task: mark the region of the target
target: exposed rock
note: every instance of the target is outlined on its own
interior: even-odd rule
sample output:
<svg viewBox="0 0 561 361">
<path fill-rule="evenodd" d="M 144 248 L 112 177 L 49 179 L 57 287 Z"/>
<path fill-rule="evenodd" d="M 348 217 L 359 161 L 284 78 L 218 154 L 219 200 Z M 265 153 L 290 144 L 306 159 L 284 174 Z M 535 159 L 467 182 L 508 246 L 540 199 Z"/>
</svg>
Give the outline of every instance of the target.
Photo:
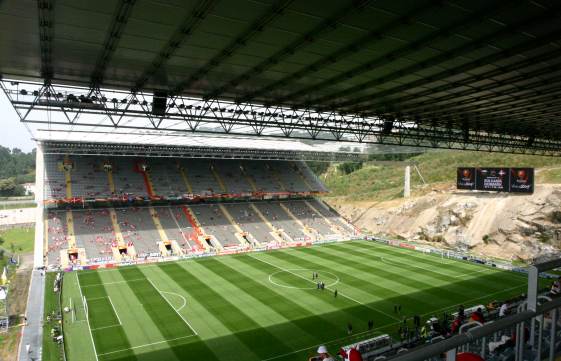
<svg viewBox="0 0 561 361">
<path fill-rule="evenodd" d="M 547 256 L 558 252 L 561 245 L 561 185 L 537 185 L 533 195 L 473 192 L 462 192 L 455 190 L 435 190 L 423 196 L 405 200 L 394 200 L 377 204 L 359 203 L 347 203 L 334 205 L 342 214 L 352 220 L 359 227 L 371 233 L 403 238 L 436 245 L 460 249 L 468 249 L 479 254 L 508 259 L 518 259 L 527 260 Z"/>
</svg>

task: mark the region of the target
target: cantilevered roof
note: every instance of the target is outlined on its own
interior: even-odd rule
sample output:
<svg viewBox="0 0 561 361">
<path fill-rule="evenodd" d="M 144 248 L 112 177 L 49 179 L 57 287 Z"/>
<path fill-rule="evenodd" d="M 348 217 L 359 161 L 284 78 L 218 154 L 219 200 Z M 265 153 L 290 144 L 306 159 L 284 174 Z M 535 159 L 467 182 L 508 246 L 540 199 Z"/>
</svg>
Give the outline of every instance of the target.
<svg viewBox="0 0 561 361">
<path fill-rule="evenodd" d="M 4 78 L 33 80 L 44 79 L 57 83 L 150 92 L 157 90 L 171 94 L 318 110 L 412 121 L 427 127 L 441 127 L 524 136 L 531 147 L 534 138 L 561 140 L 561 2 L 554 0 L 517 1 L 513 0 L 377 0 L 330 1 L 320 0 L 293 1 L 289 0 L 126 0 L 116 1 L 36 0 L 5 0 L 0 3 L 0 73 Z"/>
</svg>

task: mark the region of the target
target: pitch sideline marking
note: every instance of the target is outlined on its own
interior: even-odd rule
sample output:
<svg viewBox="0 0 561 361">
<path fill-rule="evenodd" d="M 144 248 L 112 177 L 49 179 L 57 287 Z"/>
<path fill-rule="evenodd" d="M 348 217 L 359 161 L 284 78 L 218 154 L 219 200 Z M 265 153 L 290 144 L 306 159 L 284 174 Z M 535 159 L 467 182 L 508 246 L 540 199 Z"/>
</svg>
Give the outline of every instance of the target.
<svg viewBox="0 0 561 361">
<path fill-rule="evenodd" d="M 162 293 L 170 294 L 175 295 L 183 299 L 183 304 L 176 310 L 179 311 L 185 307 L 187 303 L 187 302 L 185 297 L 179 294 L 173 292 L 165 291 L 159 291 Z"/>
<path fill-rule="evenodd" d="M 526 285 L 520 285 L 516 286 L 492 293 L 476 298 L 471 299 L 463 302 L 448 306 L 435 310 L 425 313 L 419 316 L 424 316 L 428 315 L 444 310 L 455 307 L 460 305 L 498 294 L 522 287 L 526 287 Z M 297 353 L 318 347 L 320 344 L 316 344 L 311 346 L 290 352 L 265 359 L 260 360 L 262 361 L 269 361 L 273 360 Z M 343 340 L 348 338 L 349 336 L 342 337 L 323 342 L 321 344 L 326 345 Z M 384 325 L 373 329 L 373 331 L 401 324 L 402 321 Z M 365 333 L 372 332 L 370 331 L 362 331 L 353 335 L 359 335 Z"/>
<path fill-rule="evenodd" d="M 93 348 L 95 357 L 96 360 L 99 361 L 97 352 L 93 337 L 91 326 L 89 322 L 89 318 L 87 313 L 85 316 L 88 327 L 89 332 L 92 343 Z M 78 271 L 76 271 L 76 277 L 79 289 L 80 290 L 81 300 L 85 299 L 84 298 L 78 275 Z"/>
<path fill-rule="evenodd" d="M 103 356 L 131 350 L 146 347 L 155 345 L 174 341 L 182 339 L 186 339 L 188 338 L 198 336 L 196 335 L 187 335 L 189 336 L 184 336 L 172 339 L 160 341 L 152 343 L 145 344 L 137 346 L 130 347 L 125 349 L 118 350 L 100 354 L 100 356 Z"/>
<path fill-rule="evenodd" d="M 119 322 L 119 325 L 122 325 L 122 323 L 119 316 L 113 303 L 110 297 L 111 296 L 107 296 L 115 314 Z"/>
<path fill-rule="evenodd" d="M 397 321 L 400 321 L 400 319 L 390 314 L 367 305 L 351 297 L 340 292 L 338 292 L 339 295 L 348 299 L 363 306 L 375 311 L 381 314 L 383 314 Z M 310 282 L 314 283 L 315 282 L 305 277 L 276 265 L 267 261 L 263 260 L 248 253 L 247 255 L 250 257 L 267 264 L 278 269 L 285 271 L 303 279 L 309 282 Z M 328 287 L 325 288 L 329 289 Z"/>
<path fill-rule="evenodd" d="M 311 269 L 288 269 L 286 270 L 281 270 L 271 273 L 268 278 L 269 278 L 269 282 L 277 286 L 285 288 L 293 289 L 308 290 L 312 290 L 317 288 L 315 287 L 300 287 L 284 285 L 277 283 L 276 282 L 272 280 L 272 277 L 278 273 L 287 272 L 292 273 L 289 271 L 311 271 Z M 330 272 L 326 271 L 322 271 L 322 274 L 330 274 L 335 280 L 334 282 L 328 285 L 325 286 L 327 287 L 331 287 L 339 283 L 340 282 L 340 278 L 336 275 Z"/>
<path fill-rule="evenodd" d="M 139 278 L 137 279 L 127 280 L 110 282 L 106 283 L 102 283 L 89 285 L 81 286 L 84 288 L 93 287 L 110 285 L 126 283 L 145 280 L 145 278 Z M 102 296 L 101 298 L 103 298 Z"/>
<path fill-rule="evenodd" d="M 172 305 L 169 301 L 163 294 L 154 284 L 150 279 L 146 278 L 146 279 L 152 286 L 168 304 L 180 317 L 185 323 L 194 333 L 196 335 L 198 335 L 197 331 L 193 328 L 190 324 Z"/>
</svg>

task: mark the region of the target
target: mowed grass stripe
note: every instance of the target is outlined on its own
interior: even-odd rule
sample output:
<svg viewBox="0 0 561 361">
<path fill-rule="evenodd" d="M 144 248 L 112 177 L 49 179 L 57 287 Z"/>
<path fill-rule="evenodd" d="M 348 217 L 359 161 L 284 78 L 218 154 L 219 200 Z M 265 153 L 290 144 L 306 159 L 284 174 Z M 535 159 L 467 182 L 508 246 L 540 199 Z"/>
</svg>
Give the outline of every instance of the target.
<svg viewBox="0 0 561 361">
<path fill-rule="evenodd" d="M 420 309 L 434 307 L 431 299 L 433 294 L 430 290 L 432 286 L 404 276 L 402 270 L 386 265 L 382 269 L 380 264 L 370 262 L 371 266 L 364 265 L 361 259 L 346 253 L 329 252 L 319 253 L 318 248 L 309 251 L 303 249 L 289 254 L 293 257 L 299 258 L 303 262 L 310 262 L 327 270 L 340 273 L 342 282 L 341 288 L 353 294 L 361 295 L 377 302 L 379 307 L 386 312 L 392 312 L 397 299 L 411 303 L 415 303 Z"/>
<path fill-rule="evenodd" d="M 342 325 L 333 324 L 319 316 L 314 314 L 302 307 L 297 303 L 289 299 L 286 295 L 265 286 L 255 280 L 257 274 L 256 269 L 251 271 L 249 277 L 228 265 L 222 260 L 212 260 L 212 262 L 205 262 L 205 266 L 211 271 L 220 276 L 225 280 L 234 284 L 245 292 L 251 294 L 265 307 L 283 316 L 285 320 L 283 325 L 275 327 L 275 333 L 282 333 L 282 339 L 293 341 L 295 346 L 307 345 L 319 342 L 324 338 L 333 335 L 333 330 L 338 327 L 343 329 Z M 249 259 L 245 255 L 235 259 Z M 325 335 L 317 330 L 325 330 Z M 279 330 L 282 326 L 283 330 Z"/>
<path fill-rule="evenodd" d="M 185 359 L 185 355 L 205 355 L 205 359 L 212 361 L 216 360 L 210 351 L 193 332 L 191 329 L 163 297 L 153 285 L 145 276 L 138 266 L 128 267 L 120 268 L 119 271 L 124 279 L 136 280 L 131 287 L 132 290 L 144 309 L 165 339 L 169 349 L 152 351 L 147 354 L 140 354 L 143 350 L 138 350 L 140 358 L 150 360 L 161 360 L 166 353 L 169 360 L 169 351 L 170 349 L 175 359 L 180 360 Z M 143 278 L 146 278 L 146 282 L 138 281 Z"/>
<path fill-rule="evenodd" d="M 395 256 L 398 260 L 392 258 L 391 260 L 401 266 L 408 267 L 412 269 L 416 268 L 418 270 L 425 265 L 428 272 L 435 273 L 434 269 L 441 273 L 445 273 L 450 270 L 458 273 L 457 278 L 470 281 L 466 276 L 473 275 L 471 279 L 475 282 L 474 286 L 479 287 L 488 287 L 488 290 L 494 290 L 493 283 L 481 285 L 477 280 L 482 272 L 490 280 L 494 279 L 498 282 L 505 282 L 504 287 L 511 287 L 526 281 L 525 277 L 521 277 L 518 273 L 504 271 L 491 268 L 481 265 L 469 264 L 459 260 L 449 260 L 452 262 L 444 264 L 435 260 L 431 260 L 432 256 L 421 257 L 411 251 L 404 253 L 397 249 L 390 246 L 380 245 L 376 245 L 372 246 L 365 242 L 350 242 L 348 246 L 359 252 L 363 251 L 378 252 Z M 411 267 L 408 265 L 414 265 L 417 267 Z"/>
<path fill-rule="evenodd" d="M 389 265 L 378 261 L 372 261 L 371 257 L 360 252 L 353 252 L 349 247 L 349 243 L 332 247 L 312 249 L 301 249 L 291 254 L 307 259 L 319 257 L 325 261 L 324 265 L 339 268 L 350 267 L 356 270 L 353 274 L 364 276 L 357 279 L 371 279 L 378 276 L 378 282 L 366 283 L 362 288 L 374 292 L 382 285 L 391 289 L 400 290 L 401 284 L 410 286 L 408 293 L 391 299 L 387 294 L 384 299 L 389 303 L 387 307 L 393 308 L 394 304 L 408 305 L 407 314 L 420 313 L 424 310 L 444 307 L 451 302 L 460 302 L 464 299 L 477 297 L 489 291 L 489 289 L 482 290 L 481 287 L 473 287 L 473 281 L 465 281 L 450 277 L 447 281 L 432 277 L 432 275 L 424 275 L 422 270 L 411 271 L 405 267 Z M 357 291 L 361 288 L 360 283 L 353 279 L 352 284 Z M 350 266 L 345 259 L 350 257 L 354 260 Z M 480 276 L 479 281 L 485 280 L 484 276 Z M 440 297 L 433 297 L 436 293 Z M 491 286 L 491 290 L 497 290 Z"/>
<path fill-rule="evenodd" d="M 339 290 L 349 293 L 360 301 L 368 304 L 375 301 L 379 320 L 384 323 L 392 321 L 386 314 L 393 314 L 393 307 L 396 298 L 415 305 L 420 309 L 431 307 L 432 293 L 427 290 L 425 295 L 416 299 L 409 295 L 419 291 L 419 287 L 423 285 L 405 277 L 400 273 L 392 273 L 379 268 L 360 264 L 358 260 L 346 254 L 334 256 L 324 253 L 325 257 L 320 257 L 319 248 L 301 249 L 289 252 L 273 252 L 265 254 L 281 262 L 285 262 L 287 269 L 295 265 L 304 264 L 319 271 L 321 278 L 321 270 L 329 271 L 340 275 L 341 283 Z M 400 287 L 407 286 L 407 294 L 399 293 Z M 427 289 L 431 288 L 428 284 L 424 284 Z M 358 292 L 363 296 L 358 299 Z M 385 278 L 380 275 L 385 272 Z"/>
<path fill-rule="evenodd" d="M 422 265 L 426 264 L 441 268 L 443 267 L 444 272 L 449 269 L 447 266 L 453 266 L 449 270 L 457 271 L 461 277 L 467 273 L 478 271 L 483 269 L 487 270 L 490 274 L 495 273 L 500 275 L 504 274 L 505 271 L 484 266 L 452 258 L 438 259 L 438 257 L 433 254 L 423 254 L 418 251 L 403 248 L 399 248 L 370 241 L 353 241 L 348 244 L 363 249 L 373 249 L 382 250 L 386 253 L 388 253 L 400 258 L 404 256 L 415 259 L 415 263 Z M 525 280 L 525 276 L 518 273 L 510 272 L 510 279 L 518 281 L 517 278 Z"/>
<path fill-rule="evenodd" d="M 258 324 L 243 310 L 237 307 L 203 281 L 194 275 L 186 268 L 184 268 L 175 263 L 170 263 L 166 264 L 158 264 L 158 267 L 168 274 L 181 287 L 188 292 L 200 302 L 205 305 L 211 313 L 220 313 L 222 317 L 221 321 L 243 344 L 255 354 L 255 360 L 261 360 L 278 354 L 282 354 L 291 351 L 292 347 L 283 340 L 276 337 L 267 329 L 262 327 Z M 253 305 L 247 305 L 248 312 L 251 312 Z"/>
<path fill-rule="evenodd" d="M 368 262 L 380 265 L 384 267 L 392 268 L 401 270 L 402 274 L 415 274 L 417 280 L 424 280 L 435 286 L 442 286 L 446 288 L 443 292 L 452 291 L 445 286 L 448 284 L 460 281 L 468 287 L 476 288 L 479 290 L 492 292 L 496 289 L 493 282 L 481 284 L 481 276 L 486 279 L 504 282 L 506 287 L 513 286 L 519 284 L 518 279 L 510 277 L 505 277 L 505 274 L 481 266 L 474 272 L 481 271 L 486 271 L 476 273 L 470 278 L 461 278 L 453 276 L 446 276 L 441 269 L 453 270 L 459 262 L 446 265 L 439 265 L 437 270 L 434 269 L 438 266 L 428 265 L 417 265 L 417 260 L 407 255 L 401 255 L 399 260 L 391 257 L 392 252 L 385 248 L 376 250 L 365 248 L 357 244 L 350 243 L 343 245 L 339 244 L 324 248 L 319 252 L 333 252 L 351 254 L 361 259 L 364 263 Z M 465 297 L 465 291 L 460 294 Z"/>
<path fill-rule="evenodd" d="M 109 357 L 99 356 L 101 354 L 130 348 L 130 343 L 122 326 L 117 326 L 98 330 L 91 330 L 99 360 L 110 360 L 114 358 Z M 83 281 L 87 285 L 98 285 L 103 283 L 98 272 L 94 271 L 83 271 L 77 274 L 81 285 Z M 103 298 L 108 296 L 107 292 L 104 286 L 89 286 L 91 287 L 82 288 L 82 292 L 87 301 L 90 298 Z M 132 351 L 125 351 L 119 355 L 119 360 L 133 361 L 137 359 Z M 110 306 L 104 311 L 110 314 L 115 313 Z M 94 313 L 103 312 L 99 310 Z M 93 321 L 90 317 L 90 322 Z"/>
<path fill-rule="evenodd" d="M 103 328 L 114 327 L 120 324 L 120 322 L 114 310 L 110 301 L 109 296 L 106 297 L 92 298 L 87 301 L 88 305 L 88 316 L 90 324 L 93 330 Z"/>
<path fill-rule="evenodd" d="M 472 279 L 467 280 L 450 277 L 448 283 L 443 285 L 441 281 L 434 280 L 435 287 L 425 288 L 416 292 L 412 302 L 408 302 L 416 307 L 415 300 L 427 299 L 431 301 L 434 307 L 441 303 L 452 301 L 459 303 L 466 299 L 470 299 L 483 296 L 498 291 L 496 285 L 500 284 L 502 289 L 506 283 L 507 288 L 522 285 L 520 278 L 513 277 L 511 272 L 498 273 L 494 272 L 491 274 L 482 274 Z M 370 267 L 364 265 L 364 261 L 369 260 L 368 255 L 364 255 L 364 252 L 358 252 L 349 249 L 349 244 L 333 247 L 323 248 L 318 253 L 327 253 L 326 258 L 330 260 L 335 260 L 344 255 L 352 254 L 358 258 L 363 258 L 358 260 L 356 267 L 369 271 Z M 404 272 L 408 267 L 394 266 L 378 263 L 379 271 L 377 272 L 384 274 L 384 278 L 391 279 L 385 272 L 396 269 L 396 276 L 402 279 L 411 279 L 416 280 L 419 276 L 422 270 L 417 270 L 409 272 Z M 440 297 L 434 298 L 429 295 L 433 294 L 438 293 Z M 447 265 L 447 267 L 453 267 L 453 265 Z M 415 262 L 413 259 L 408 262 Z M 301 250 L 306 253 L 309 251 Z"/>
<path fill-rule="evenodd" d="M 325 325 L 325 327 L 318 327 L 315 332 L 324 333 L 326 338 L 340 337 L 346 335 L 346 327 L 349 322 L 355 325 L 362 324 L 366 324 L 369 314 L 371 315 L 372 311 L 365 312 L 364 307 L 351 300 L 341 296 L 335 299 L 333 293 L 328 290 L 322 291 L 315 289 L 309 289 L 303 292 L 299 290 L 285 290 L 285 294 L 289 296 L 297 294 L 301 297 L 312 298 L 316 300 L 318 306 L 317 308 L 318 312 L 323 312 L 320 317 L 326 320 L 329 325 Z M 271 264 L 262 262 L 259 258 L 263 255 L 257 256 L 244 255 L 236 258 L 239 261 L 257 270 L 263 270 L 269 274 L 277 272 L 281 269 Z M 302 285 L 303 280 L 296 276 L 292 276 L 292 278 L 286 278 L 284 281 L 295 286 Z M 334 311 L 328 312 L 322 311 L 326 308 L 322 306 L 327 303 L 335 306 Z M 299 264 L 296 268 L 303 268 Z"/>
<path fill-rule="evenodd" d="M 162 335 L 166 339 L 174 339 L 180 337 L 194 335 L 194 333 L 185 322 L 162 296 L 147 278 L 145 282 L 137 281 L 130 286 L 138 300 L 152 320 L 156 324 Z M 125 280 L 130 279 L 139 279 L 144 276 L 143 272 L 136 266 L 132 267 L 125 267 L 118 269 Z"/>
</svg>

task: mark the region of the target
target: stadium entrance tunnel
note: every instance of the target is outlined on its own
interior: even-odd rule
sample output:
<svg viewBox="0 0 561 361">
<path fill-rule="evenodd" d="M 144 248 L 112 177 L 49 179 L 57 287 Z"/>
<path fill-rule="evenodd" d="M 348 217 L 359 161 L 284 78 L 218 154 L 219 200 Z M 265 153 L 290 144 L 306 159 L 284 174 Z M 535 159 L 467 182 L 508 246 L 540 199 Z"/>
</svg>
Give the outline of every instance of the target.
<svg viewBox="0 0 561 361">
<path fill-rule="evenodd" d="M 337 285 L 340 281 L 340 279 L 336 274 L 324 270 L 306 269 L 287 269 L 277 271 L 269 275 L 269 282 L 279 287 L 293 289 L 309 289 L 311 290 L 318 289 L 318 283 L 323 282 L 327 289 Z M 314 273 L 317 273 L 317 278 L 313 278 Z"/>
</svg>

